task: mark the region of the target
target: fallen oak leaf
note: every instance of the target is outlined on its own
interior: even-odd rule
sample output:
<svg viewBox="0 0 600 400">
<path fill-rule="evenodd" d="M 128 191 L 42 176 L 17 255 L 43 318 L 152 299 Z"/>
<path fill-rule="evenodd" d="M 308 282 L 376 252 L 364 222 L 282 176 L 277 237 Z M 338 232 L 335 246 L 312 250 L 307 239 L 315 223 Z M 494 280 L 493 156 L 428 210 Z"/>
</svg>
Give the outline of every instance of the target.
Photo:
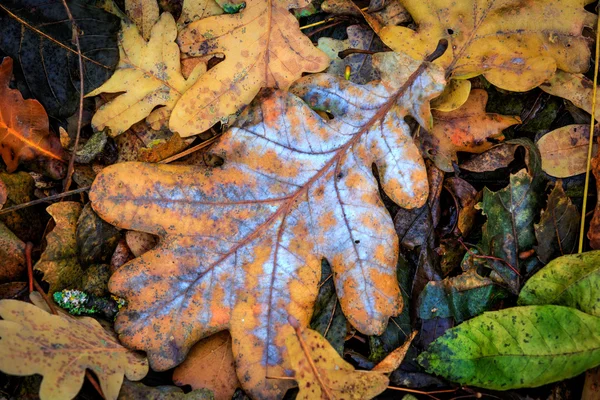
<svg viewBox="0 0 600 400">
<path fill-rule="evenodd" d="M 20 162 L 32 160 L 39 156 L 62 161 L 64 156 L 62 148 L 57 138 L 51 135 L 49 128 L 49 121 L 45 109 L 37 100 L 31 99 L 24 100 L 19 90 L 9 88 L 14 63 L 10 57 L 5 57 L 0 65 L 0 154 L 7 167 L 7 172 L 15 172 Z"/>
<path fill-rule="evenodd" d="M 135 24 L 138 28 L 138 30 L 143 38 L 147 41 L 150 39 L 152 27 L 158 22 L 160 13 L 157 1 L 155 0 L 125 0 L 125 10 L 128 16 Z"/>
<path fill-rule="evenodd" d="M 582 0 L 508 1 L 491 0 L 486 2 L 464 1 L 449 7 L 446 0 L 400 0 L 419 27 L 416 31 L 407 27 L 387 26 L 379 33 L 383 42 L 395 51 L 404 51 L 417 59 L 431 52 L 442 38 L 448 39 L 450 50 L 434 62 L 445 69 L 449 75 L 456 79 L 466 79 L 482 74 L 494 85 L 503 89 L 515 91 L 528 91 L 552 77 L 557 68 L 569 72 L 582 73 L 588 69 L 590 53 L 587 39 L 582 34 L 584 26 L 595 26 L 596 16 L 586 11 Z"/>
<path fill-rule="evenodd" d="M 582 74 L 571 73 L 563 71 L 557 71 L 552 78 L 540 85 L 540 89 L 549 94 L 563 98 L 572 102 L 577 107 L 591 114 L 592 109 L 593 89 L 593 81 Z M 600 108 L 596 108 L 595 115 L 596 120 L 600 120 Z M 600 99 L 600 92 L 596 96 L 597 103 Z"/>
<path fill-rule="evenodd" d="M 358 371 L 341 357 L 331 345 L 316 331 L 300 327 L 300 323 L 290 316 L 290 325 L 283 328 L 287 336 L 285 341 L 287 353 L 294 373 L 294 378 L 298 383 L 300 390 L 296 399 L 304 400 L 323 399 L 323 400 L 350 399 L 360 400 L 373 398 L 382 392 L 387 388 L 389 380 L 385 373 L 380 371 Z"/>
<path fill-rule="evenodd" d="M 559 178 L 565 178 L 584 173 L 586 173 L 589 142 L 589 124 L 575 124 L 561 127 L 550 132 L 541 137 L 536 143 L 541 155 L 542 165 L 542 170 L 552 176 Z M 594 144 L 594 155 L 597 150 L 597 144 Z"/>
<path fill-rule="evenodd" d="M 104 330 L 96 320 L 86 317 L 76 319 L 62 315 L 53 315 L 29 303 L 13 300 L 0 300 L 0 357 L 3 361 L 0 365 L 0 370 L 8 374 L 22 376 L 37 374 L 43 375 L 39 396 L 43 400 L 73 399 L 82 387 L 86 369 L 92 370 L 98 378 L 103 393 L 106 399 L 116 399 L 124 376 L 131 380 L 140 380 L 148 373 L 148 364 L 146 358 L 122 347 L 114 337 Z"/>
<path fill-rule="evenodd" d="M 326 122 L 294 94 L 265 89 L 211 151 L 225 159 L 223 166 L 208 170 L 197 167 L 124 163 L 108 167 L 97 176 L 90 193 L 94 210 L 105 220 L 122 228 L 148 232 L 162 237 L 159 246 L 120 268 L 111 278 L 109 289 L 129 301 L 120 312 L 115 326 L 125 344 L 148 352 L 153 369 L 164 370 L 181 363 L 192 345 L 202 338 L 226 328 L 231 333 L 238 377 L 247 393 L 260 398 L 278 398 L 289 388 L 289 381 L 266 380 L 266 374 L 284 376 L 283 341 L 281 330 L 290 314 L 307 327 L 318 290 L 322 257 L 329 258 L 342 310 L 353 325 L 365 334 L 382 334 L 390 316 L 398 315 L 403 305 L 396 277 L 398 245 L 392 222 L 380 198 L 377 182 L 372 174 L 371 164 L 377 163 L 381 185 L 391 199 L 403 207 L 418 207 L 426 201 L 428 191 L 425 166 L 403 117 L 409 113 L 426 126 L 430 119 L 428 101 L 442 91 L 444 79 L 441 70 L 392 52 L 374 56 L 375 63 L 381 67 L 383 81 L 361 86 L 327 74 L 304 77 L 292 89 L 316 109 L 328 109 L 335 118 Z"/>
<path fill-rule="evenodd" d="M 198 65 L 187 79 L 182 76 L 180 66 L 180 51 L 175 41 L 177 30 L 175 22 L 171 14 L 163 13 L 152 29 L 149 41 L 145 41 L 134 24 L 124 22 L 119 41 L 120 60 L 115 73 L 103 85 L 86 95 L 86 97 L 95 96 L 101 93 L 112 93 L 125 92 L 99 108 L 92 118 L 92 126 L 97 130 L 102 130 L 107 126 L 110 130 L 111 137 L 119 135 L 144 118 L 154 129 L 158 129 L 163 123 L 167 121 L 171 111 L 181 96 L 206 70 L 204 64 Z"/>
<path fill-rule="evenodd" d="M 180 99 L 173 110 L 168 128 L 184 137 L 200 133 L 208 129 L 213 125 L 235 113 L 252 100 L 263 86 L 287 90 L 294 81 L 301 77 L 303 72 L 318 72 L 324 70 L 329 64 L 329 59 L 324 53 L 313 46 L 310 40 L 299 29 L 298 21 L 288 12 L 288 8 L 299 8 L 309 4 L 310 0 L 248 0 L 245 8 L 237 14 L 225 14 L 202 19 L 190 24 L 179 33 L 178 42 L 183 52 L 193 56 L 201 56 L 219 53 L 225 53 L 225 60 L 218 64 L 201 77 Z"/>
<path fill-rule="evenodd" d="M 426 132 L 420 133 L 418 137 L 423 153 L 435 162 L 437 167 L 446 172 L 454 172 L 453 163 L 457 161 L 457 152 L 481 153 L 490 148 L 495 144 L 487 139 L 504 140 L 502 129 L 522 122 L 518 116 L 506 116 L 498 114 L 486 113 L 485 109 L 488 98 L 487 92 L 482 89 L 473 89 L 470 94 L 468 100 L 459 108 L 449 112 L 444 112 L 435 110 L 432 112 L 434 120 L 433 128 L 430 133 Z"/>
</svg>

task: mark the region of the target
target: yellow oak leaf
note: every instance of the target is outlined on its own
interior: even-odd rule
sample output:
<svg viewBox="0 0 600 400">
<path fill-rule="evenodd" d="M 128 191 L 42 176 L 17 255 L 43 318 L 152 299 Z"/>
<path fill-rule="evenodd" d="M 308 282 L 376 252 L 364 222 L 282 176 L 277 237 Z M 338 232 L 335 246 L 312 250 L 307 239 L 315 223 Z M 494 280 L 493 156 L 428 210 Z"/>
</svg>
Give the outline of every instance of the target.
<svg viewBox="0 0 600 400">
<path fill-rule="evenodd" d="M 43 375 L 39 396 L 41 400 L 68 400 L 75 397 L 83 384 L 86 369 L 92 370 L 98 378 L 103 393 L 106 399 L 117 399 L 124 375 L 130 380 L 140 380 L 148 373 L 148 363 L 146 358 L 121 346 L 116 338 L 105 330 L 96 320 L 86 317 L 76 318 L 65 315 L 53 315 L 29 303 L 13 300 L 0 300 L 0 313 L 0 370 L 8 374 L 22 376 L 37 374 Z"/>
<path fill-rule="evenodd" d="M 554 96 L 561 97 L 570 101 L 577 107 L 591 114 L 592 110 L 593 88 L 593 81 L 581 74 L 568 73 L 563 71 L 558 71 L 552 78 L 540 85 L 540 89 Z M 596 107 L 595 112 L 595 119 L 600 121 L 600 107 Z M 600 104 L 600 91 L 597 91 L 596 98 L 596 104 Z"/>
<path fill-rule="evenodd" d="M 182 6 L 182 10 L 179 18 L 177 22 L 179 29 L 192 22 L 215 15 L 219 15 L 223 13 L 223 10 L 215 0 L 184 0 Z"/>
<path fill-rule="evenodd" d="M 424 154 L 426 154 L 435 162 L 437 167 L 446 172 L 454 172 L 453 163 L 457 161 L 457 152 L 481 153 L 492 147 L 495 143 L 487 139 L 504 140 L 502 129 L 522 122 L 518 116 L 507 116 L 491 113 L 486 113 L 485 109 L 488 98 L 487 92 L 482 89 L 473 89 L 470 94 L 467 101 L 458 109 L 448 112 L 443 112 L 435 110 L 432 112 L 434 120 L 433 129 L 429 132 L 421 133 L 418 139 Z"/>
<path fill-rule="evenodd" d="M 391 218 L 382 201 L 372 165 L 376 163 L 381 187 L 392 200 L 406 208 L 423 206 L 428 194 L 427 170 L 404 117 L 410 114 L 426 127 L 432 120 L 428 102 L 442 91 L 445 82 L 443 72 L 435 66 L 394 52 L 374 54 L 373 59 L 383 79 L 360 86 L 335 75 L 314 74 L 298 80 L 289 92 L 265 88 L 210 151 L 225 160 L 221 166 L 210 169 L 193 166 L 133 163 L 119 163 L 106 168 L 98 175 L 89 194 L 94 209 L 103 219 L 121 228 L 159 235 L 159 245 L 123 266 L 110 278 L 109 291 L 127 299 L 127 306 L 120 311 L 114 326 L 125 344 L 147 352 L 153 370 L 165 370 L 182 362 L 196 341 L 225 329 L 230 331 L 237 375 L 244 390 L 257 399 L 279 399 L 290 386 L 290 381 L 266 378 L 286 375 L 283 326 L 288 325 L 288 316 L 294 316 L 303 327 L 308 326 L 317 296 L 323 258 L 329 259 L 341 308 L 351 324 L 364 334 L 382 334 L 390 317 L 400 314 L 403 305 L 396 274 L 399 246 Z M 314 110 L 327 110 L 335 118 L 324 120 Z"/>
<path fill-rule="evenodd" d="M 418 27 L 416 31 L 407 27 L 387 26 L 381 30 L 380 37 L 393 51 L 403 51 L 418 59 L 432 52 L 440 39 L 448 40 L 449 50 L 435 62 L 454 78 L 465 79 L 482 74 L 494 85 L 507 90 L 524 91 L 532 89 L 551 77 L 557 69 L 572 72 L 584 72 L 588 69 L 590 53 L 587 40 L 582 34 L 583 26 L 595 26 L 596 16 L 584 10 L 585 0 L 538 0 L 530 1 L 510 0 L 506 1 L 494 0 L 477 1 L 469 0 L 452 3 L 451 8 L 447 0 L 400 0 L 403 6 L 409 11 Z"/>
<path fill-rule="evenodd" d="M 575 124 L 561 127 L 550 132 L 541 137 L 536 143 L 541 155 L 542 165 L 542 170 L 552 176 L 559 178 L 564 178 L 586 173 L 589 142 L 589 125 L 585 124 Z M 597 144 L 594 144 L 594 150 L 593 154 L 595 155 L 597 150 Z"/>
<path fill-rule="evenodd" d="M 358 371 L 350 364 L 344 360 L 324 337 L 316 331 L 309 329 L 302 329 L 297 321 L 291 319 L 291 324 L 283 329 L 286 336 L 285 343 L 294 377 L 299 386 L 298 400 L 315 400 L 319 399 L 328 400 L 344 399 L 367 400 L 376 396 L 387 388 L 389 380 L 383 371 Z"/>
<path fill-rule="evenodd" d="M 305 72 L 316 72 L 324 70 L 329 64 L 329 58 L 321 51 L 312 45 L 311 41 L 300 32 L 298 22 L 288 10 L 292 8 L 299 8 L 309 4 L 310 0 L 248 0 L 245 8 L 236 14 L 225 14 L 202 19 L 190 24 L 180 33 L 178 41 L 183 52 L 193 56 L 200 56 L 219 53 L 225 53 L 225 60 L 208 71 L 183 95 L 173 110 L 170 121 L 170 129 L 185 137 L 203 132 L 216 123 L 235 113 L 253 99 L 262 87 L 271 87 L 285 90 Z"/>
<path fill-rule="evenodd" d="M 155 25 L 159 18 L 160 11 L 156 0 L 125 0 L 125 9 L 128 17 L 134 22 L 143 38 L 147 41 L 150 39 L 152 27 Z"/>
<path fill-rule="evenodd" d="M 126 92 L 99 108 L 92 119 L 92 125 L 97 131 L 108 127 L 112 136 L 119 135 L 144 118 L 156 129 L 166 122 L 171 111 L 181 96 L 206 70 L 204 64 L 199 64 L 186 81 L 181 73 L 179 48 L 175 42 L 177 30 L 173 17 L 168 13 L 163 13 L 152 29 L 149 41 L 144 40 L 133 23 L 124 23 L 119 39 L 120 60 L 116 70 L 112 77 L 100 87 L 86 95 L 87 97 L 105 93 L 113 93 Z"/>
</svg>

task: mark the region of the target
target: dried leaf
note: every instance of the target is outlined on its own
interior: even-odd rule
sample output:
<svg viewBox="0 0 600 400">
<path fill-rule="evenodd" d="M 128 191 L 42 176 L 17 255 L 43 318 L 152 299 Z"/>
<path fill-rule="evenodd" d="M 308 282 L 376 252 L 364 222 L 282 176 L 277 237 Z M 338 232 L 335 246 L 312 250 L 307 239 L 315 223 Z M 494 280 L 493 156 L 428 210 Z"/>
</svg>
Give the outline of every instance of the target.
<svg viewBox="0 0 600 400">
<path fill-rule="evenodd" d="M 13 300 L 1 300 L 0 305 L 0 347 L 0 357 L 3 361 L 0 365 L 0 370 L 8 374 L 23 376 L 35 374 L 44 375 L 39 394 L 42 400 L 48 399 L 57 400 L 74 398 L 82 386 L 86 369 L 90 369 L 98 377 L 101 388 L 106 399 L 116 399 L 124 376 L 131 380 L 141 380 L 149 370 L 146 358 L 132 352 L 121 346 L 115 338 L 104 330 L 96 320 L 86 317 L 76 319 L 60 315 L 53 315 L 29 303 Z"/>
<path fill-rule="evenodd" d="M 100 87 L 85 96 L 89 97 L 104 93 L 114 93 L 125 92 L 101 107 L 93 116 L 92 125 L 97 131 L 109 127 L 111 136 L 117 136 L 128 129 L 137 122 L 145 118 L 156 129 L 166 122 L 171 111 L 183 93 L 191 87 L 201 74 L 205 72 L 205 68 L 202 64 L 197 67 L 187 80 L 183 78 L 180 68 L 180 52 L 176 43 L 177 29 L 173 17 L 168 13 L 163 13 L 152 29 L 149 41 L 144 40 L 134 24 L 124 23 L 119 40 L 120 61 L 113 76 Z"/>
<path fill-rule="evenodd" d="M 352 25 L 347 28 L 347 32 L 348 38 L 344 40 L 338 40 L 327 37 L 323 37 L 319 38 L 318 47 L 329 56 L 331 62 L 326 72 L 337 75 L 344 76 L 345 70 L 348 65 L 351 69 L 350 80 L 355 83 L 364 84 L 380 78 L 377 70 L 372 67 L 372 58 L 370 54 L 351 54 L 342 59 L 338 56 L 341 51 L 352 49 L 367 50 L 375 52 L 382 51 L 384 47 L 380 40 L 371 29 L 358 25 Z"/>
<path fill-rule="evenodd" d="M 513 1 L 491 1 L 481 2 L 473 0 L 453 3 L 451 8 L 446 0 L 400 0 L 419 28 L 415 31 L 407 27 L 387 26 L 379 33 L 382 39 L 393 51 L 403 51 L 418 59 L 432 52 L 440 39 L 448 40 L 449 50 L 435 62 L 455 78 L 466 79 L 482 74 L 494 85 L 507 90 L 520 91 L 530 90 L 552 77 L 557 68 L 565 71 L 581 73 L 588 69 L 590 53 L 587 40 L 582 34 L 584 26 L 595 26 L 595 17 L 584 9 L 584 2 L 579 0 Z"/>
<path fill-rule="evenodd" d="M 502 168 L 506 168 L 515 158 L 515 153 L 519 146 L 518 144 L 506 143 L 506 142 L 495 146 L 484 152 L 460 164 L 460 168 L 468 171 L 481 173 L 482 172 L 490 172 Z"/>
<path fill-rule="evenodd" d="M 598 293 L 600 293 L 600 251 L 591 251 L 584 253 L 559 257 L 553 260 L 529 279 L 519 294 L 518 305 L 538 305 L 549 304 L 562 305 L 575 308 L 589 314 L 600 317 L 600 302 L 598 302 Z"/>
<path fill-rule="evenodd" d="M 475 206 L 479 201 L 482 195 L 473 186 L 463 179 L 455 177 L 450 177 L 444 181 L 444 187 L 451 195 L 455 201 L 457 216 L 454 232 L 463 237 L 467 237 L 474 224 L 479 211 Z"/>
<path fill-rule="evenodd" d="M 400 347 L 396 349 L 391 352 L 371 370 L 384 373 L 391 373 L 398 368 L 404 359 L 414 338 L 419 331 L 413 331 L 407 338 L 404 344 Z"/>
<path fill-rule="evenodd" d="M 28 88 L 36 99 L 40 101 L 51 116 L 58 117 L 69 117 L 77 111 L 80 97 L 79 70 L 78 54 L 73 38 L 74 29 L 68 16 L 63 0 L 3 0 L 0 4 L 0 49 L 19 63 Z M 84 80 L 84 91 L 90 91 L 98 87 L 112 74 L 118 58 L 117 47 L 117 35 L 119 27 L 119 18 L 96 6 L 94 1 L 82 0 L 66 0 L 75 24 L 80 35 L 79 40 L 82 56 Z"/>
<path fill-rule="evenodd" d="M 232 342 L 230 334 L 226 331 L 222 331 L 198 342 L 191 350 L 184 362 L 177 367 L 173 374 L 173 381 L 177 386 L 189 385 L 194 389 L 200 389 L 205 388 L 211 390 L 214 394 L 214 400 L 230 400 L 236 390 L 240 385 L 235 371 L 234 356 L 232 350 Z"/>
<path fill-rule="evenodd" d="M 538 244 L 535 248 L 538 257 L 542 262 L 547 263 L 559 256 L 576 253 L 578 235 L 580 222 L 580 215 L 577 208 L 572 203 L 570 199 L 565 193 L 562 187 L 562 182 L 558 180 L 548 198 L 546 209 L 541 211 L 540 223 L 534 225 L 536 238 Z"/>
<path fill-rule="evenodd" d="M 555 75 L 546 82 L 540 85 L 540 89 L 552 95 L 564 98 L 572 102 L 577 107 L 591 114 L 593 93 L 593 81 L 581 74 L 570 73 L 562 71 L 557 71 Z M 600 108 L 596 107 L 596 120 L 600 120 Z M 600 103 L 600 92 L 597 95 L 597 102 Z"/>
<path fill-rule="evenodd" d="M 0 154 L 7 167 L 7 172 L 14 172 L 22 161 L 30 161 L 39 156 L 63 161 L 63 151 L 57 137 L 50 135 L 48 117 L 42 105 L 36 100 L 31 99 L 25 100 L 17 89 L 10 89 L 9 85 L 12 75 L 13 63 L 11 58 L 5 57 L 0 65 Z"/>
<path fill-rule="evenodd" d="M 589 141 L 589 124 L 585 125 L 576 124 L 578 125 L 568 125 L 554 130 L 541 137 L 536 144 L 540 152 L 542 159 L 542 169 L 549 175 L 560 178 L 565 178 L 586 172 Z M 594 144 L 595 149 L 594 154 L 597 149 L 597 144 Z"/>
<path fill-rule="evenodd" d="M 18 238 L 0 221 L 0 261 L 0 283 L 9 282 L 16 280 L 25 273 L 25 244 Z"/>
<path fill-rule="evenodd" d="M 452 163 L 457 161 L 457 152 L 480 153 L 492 147 L 493 143 L 488 139 L 503 140 L 502 129 L 522 122 L 518 116 L 506 116 L 484 112 L 488 97 L 486 90 L 474 89 L 465 103 L 459 108 L 450 112 L 433 111 L 434 123 L 430 136 L 426 133 L 421 134 L 419 138 L 424 154 L 428 154 L 431 159 L 435 162 L 437 167 L 446 172 L 454 172 Z"/>
<path fill-rule="evenodd" d="M 179 30 L 189 23 L 213 16 L 222 14 L 223 10 L 215 0 L 184 0 L 183 3 L 181 14 L 177 22 L 178 30 Z"/>
<path fill-rule="evenodd" d="M 375 32 L 378 34 L 385 25 L 398 25 L 404 22 L 410 21 L 410 16 L 406 10 L 401 4 L 399 0 L 392 0 L 370 4 L 367 10 L 363 10 L 350 0 L 326 0 L 321 5 L 321 9 L 325 12 L 336 15 L 349 15 L 357 17 L 363 17 Z"/>
<path fill-rule="evenodd" d="M 448 84 L 440 96 L 430 102 L 433 110 L 437 110 L 443 112 L 449 112 L 457 109 L 463 105 L 469 98 L 471 91 L 471 82 L 468 80 L 462 80 L 452 79 Z"/>
<path fill-rule="evenodd" d="M 383 372 L 357 371 L 336 352 L 327 341 L 318 332 L 308 329 L 301 329 L 297 323 L 295 329 L 290 326 L 283 327 L 286 337 L 285 341 L 288 354 L 294 374 L 294 378 L 298 383 L 300 390 L 296 399 L 303 400 L 321 399 L 325 400 L 334 399 L 370 399 L 376 396 L 387 388 L 389 380 Z"/>
<path fill-rule="evenodd" d="M 92 264 L 105 263 L 109 261 L 121 237 L 120 232 L 110 224 L 108 224 L 96 215 L 88 202 L 84 207 L 78 219 L 76 230 L 76 249 L 78 249 L 79 259 L 82 265 L 86 267 Z"/>
<path fill-rule="evenodd" d="M 159 20 L 159 8 L 156 0 L 125 0 L 125 10 L 129 18 L 133 21 L 144 40 L 149 41 L 151 36 L 151 31 L 153 27 Z"/>
<path fill-rule="evenodd" d="M 444 85 L 442 72 L 398 54 L 386 53 L 375 56 L 385 81 L 359 86 L 338 77 L 323 74 L 304 77 L 292 89 L 316 109 L 328 109 L 335 118 L 325 122 L 296 95 L 266 89 L 211 151 L 225 160 L 225 165 L 208 170 L 199 167 L 125 163 L 110 166 L 99 174 L 89 194 L 94 208 L 101 217 L 116 226 L 160 235 L 160 246 L 119 269 L 111 278 L 110 290 L 128 300 L 128 306 L 120 312 L 115 325 L 123 341 L 132 347 L 147 350 L 154 369 L 169 369 L 183 360 L 192 345 L 200 339 L 225 328 L 231 332 L 238 376 L 245 390 L 262 399 L 280 396 L 289 386 L 289 381 L 266 380 L 266 370 L 275 377 L 284 375 L 281 330 L 290 314 L 306 327 L 312 314 L 323 257 L 328 259 L 335 274 L 335 285 L 343 312 L 355 327 L 367 335 L 382 334 L 390 316 L 398 315 L 403 306 L 396 277 L 398 246 L 391 219 L 381 200 L 371 165 L 376 162 L 382 187 L 393 201 L 404 207 L 420 207 L 427 199 L 426 169 L 403 118 L 408 112 L 421 122 L 430 121 L 428 100 L 438 95 Z"/>
<path fill-rule="evenodd" d="M 83 276 L 83 271 L 79 263 L 78 258 L 76 235 L 77 222 L 82 210 L 81 204 L 74 202 L 61 202 L 50 205 L 46 211 L 53 217 L 56 223 L 55 228 L 47 236 L 47 245 L 40 258 L 34 268 L 44 273 L 44 280 L 50 284 L 49 294 L 52 294 L 57 291 L 65 289 L 72 289 L 81 287 Z"/>
<path fill-rule="evenodd" d="M 600 365 L 600 318 L 586 314 L 573 308 L 552 305 L 516 307 L 494 312 L 489 312 L 465 322 L 450 330 L 442 337 L 436 340 L 417 360 L 428 372 L 438 374 L 454 382 L 495 390 L 506 390 L 525 387 L 535 387 L 576 376 L 588 369 Z"/>
<path fill-rule="evenodd" d="M 303 72 L 317 72 L 325 69 L 329 64 L 329 59 L 324 53 L 314 47 L 309 39 L 300 32 L 298 21 L 289 13 L 288 8 L 298 8 L 309 4 L 309 0 L 292 0 L 268 2 L 261 0 L 247 0 L 245 9 L 236 14 L 227 14 L 205 18 L 190 24 L 179 34 L 178 41 L 183 52 L 193 56 L 201 56 L 218 53 L 225 53 L 225 59 L 201 77 L 182 97 L 173 110 L 169 124 L 170 129 L 185 137 L 203 132 L 219 121 L 235 113 L 253 99 L 262 87 L 271 87 L 287 90 L 294 81 L 301 77 Z"/>
<path fill-rule="evenodd" d="M 43 207 L 36 207 L 34 206 L 14 211 L 0 216 L 0 222 L 2 222 L 21 240 L 25 242 L 30 241 L 38 241 L 40 233 L 43 229 L 47 219 L 42 214 Z M 11 174 L 0 172 L 0 181 L 4 184 L 7 189 L 7 197 L 5 207 L 9 207 L 28 202 L 34 200 L 35 182 L 31 175 L 25 172 L 17 172 Z"/>
</svg>

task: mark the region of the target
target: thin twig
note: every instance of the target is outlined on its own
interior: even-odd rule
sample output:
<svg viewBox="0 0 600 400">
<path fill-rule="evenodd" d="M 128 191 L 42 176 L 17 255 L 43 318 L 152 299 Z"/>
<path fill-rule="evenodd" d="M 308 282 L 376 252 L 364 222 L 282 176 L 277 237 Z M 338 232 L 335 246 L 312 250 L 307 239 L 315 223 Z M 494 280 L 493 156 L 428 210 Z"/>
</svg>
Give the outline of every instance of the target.
<svg viewBox="0 0 600 400">
<path fill-rule="evenodd" d="M 335 301 L 333 309 L 327 326 L 323 334 L 323 337 L 327 337 L 326 336 L 331 326 L 336 310 L 338 302 L 337 298 L 336 296 L 336 301 Z"/>
<path fill-rule="evenodd" d="M 458 238 L 459 243 L 463 246 L 468 253 L 475 258 L 488 259 L 489 259 L 501 262 L 508 266 L 512 271 L 520 277 L 521 277 L 521 275 L 516 268 L 511 265 L 510 263 L 503 259 L 498 257 L 487 255 L 482 255 L 474 253 L 471 249 L 470 250 L 462 240 L 462 238 Z"/>
<path fill-rule="evenodd" d="M 376 53 L 375 51 L 352 48 L 348 49 L 338 52 L 338 57 L 342 59 L 352 54 L 364 54 L 371 55 Z"/>
<path fill-rule="evenodd" d="M 183 151 L 170 157 L 160 161 L 159 163 L 164 164 L 169 163 L 181 158 L 190 154 L 206 147 L 215 142 L 218 138 L 222 136 L 222 133 L 216 135 L 205 141 L 193 147 Z"/>
<path fill-rule="evenodd" d="M 43 198 L 34 200 L 24 203 L 20 204 L 0 210 L 0 215 L 7 214 L 15 211 L 42 203 L 51 201 L 70 196 L 71 195 L 80 193 L 88 191 L 90 188 L 90 186 L 84 187 L 61 193 L 56 195 L 50 196 Z"/>
<path fill-rule="evenodd" d="M 72 27 L 72 33 L 76 48 L 78 57 L 80 85 L 78 117 L 76 136 L 72 153 L 68 166 L 67 175 L 63 187 L 63 191 L 68 191 L 70 187 L 74 168 L 74 163 L 79 142 L 83 116 L 84 83 L 83 59 L 79 39 L 79 30 L 76 24 L 70 9 L 67 4 L 66 0 L 62 0 L 62 2 Z"/>
<path fill-rule="evenodd" d="M 595 60 L 594 69 L 594 74 L 592 96 L 592 101 L 589 136 L 589 141 L 587 157 L 586 171 L 584 189 L 582 209 L 581 215 L 582 215 L 580 226 L 578 253 L 583 253 L 583 248 L 585 228 L 585 219 L 587 203 L 587 194 L 589 189 L 589 185 L 591 162 L 593 150 L 594 124 L 595 120 L 596 100 L 597 88 L 600 47 L 600 11 L 598 14 L 598 22 L 596 32 Z"/>
<path fill-rule="evenodd" d="M 31 252 L 33 247 L 33 245 L 31 242 L 27 242 L 25 250 L 25 255 L 27 266 L 28 277 L 29 289 L 29 293 L 33 292 L 34 290 L 34 286 L 33 281 L 34 283 L 32 264 L 31 256 Z"/>
</svg>

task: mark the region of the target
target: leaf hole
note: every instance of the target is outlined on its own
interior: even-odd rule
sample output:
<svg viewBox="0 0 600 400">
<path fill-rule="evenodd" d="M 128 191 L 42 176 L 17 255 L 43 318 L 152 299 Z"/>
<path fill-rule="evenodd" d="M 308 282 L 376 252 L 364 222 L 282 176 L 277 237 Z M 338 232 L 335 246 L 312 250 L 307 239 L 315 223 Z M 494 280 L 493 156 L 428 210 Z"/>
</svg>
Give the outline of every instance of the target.
<svg viewBox="0 0 600 400">
<path fill-rule="evenodd" d="M 451 35 L 454 34 L 454 30 L 449 28 L 448 27 L 447 32 L 450 36 Z"/>
<path fill-rule="evenodd" d="M 355 240 L 354 242 L 355 244 L 359 244 L 360 242 L 360 240 Z"/>
</svg>

